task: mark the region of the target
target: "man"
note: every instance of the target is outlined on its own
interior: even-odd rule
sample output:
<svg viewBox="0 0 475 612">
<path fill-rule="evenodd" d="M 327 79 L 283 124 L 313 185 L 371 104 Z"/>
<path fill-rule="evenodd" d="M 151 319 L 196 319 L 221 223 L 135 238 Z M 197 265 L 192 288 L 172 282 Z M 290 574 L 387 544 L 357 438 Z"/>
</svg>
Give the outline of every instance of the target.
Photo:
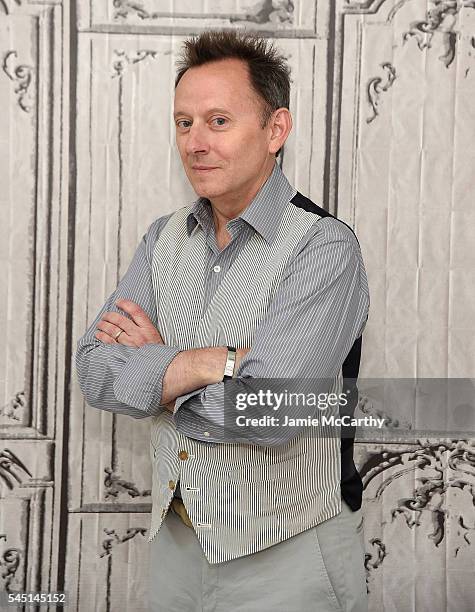
<svg viewBox="0 0 475 612">
<path fill-rule="evenodd" d="M 237 32 L 207 32 L 185 43 L 176 81 L 174 111 L 177 145 L 187 177 L 199 197 L 195 203 L 151 223 L 126 274 L 78 344 L 77 367 L 81 388 L 90 406 L 151 420 L 152 493 L 150 602 L 152 611 L 190 611 L 199 610 L 308 612 L 334 610 L 361 611 L 367 609 L 361 526 L 361 482 L 353 464 L 352 445 L 345 444 L 345 468 L 340 472 L 340 438 L 308 435 L 308 428 L 238 427 L 222 392 L 230 377 L 244 390 L 253 390 L 261 379 L 328 379 L 337 390 L 343 368 L 354 377 L 369 305 L 367 281 L 357 240 L 350 228 L 311 202 L 290 185 L 275 161 L 292 127 L 289 105 L 290 77 L 285 59 L 267 41 Z"/>
</svg>

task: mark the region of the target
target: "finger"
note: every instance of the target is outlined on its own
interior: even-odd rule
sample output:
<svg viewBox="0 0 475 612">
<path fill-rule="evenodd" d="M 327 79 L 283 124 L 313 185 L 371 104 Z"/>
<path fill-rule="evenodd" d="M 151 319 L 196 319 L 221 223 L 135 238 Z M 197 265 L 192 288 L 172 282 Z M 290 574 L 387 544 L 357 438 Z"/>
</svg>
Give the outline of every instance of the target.
<svg viewBox="0 0 475 612">
<path fill-rule="evenodd" d="M 122 328 L 102 320 L 100 320 L 96 327 L 105 333 L 117 342 L 117 338 L 127 337 L 129 334 L 124 330 Z M 133 324 L 136 330 L 137 329 L 136 325 Z"/>
<path fill-rule="evenodd" d="M 100 330 L 99 330 L 95 332 L 95 337 L 102 342 L 106 344 L 113 344 L 117 342 L 110 336 L 106 333 Z"/>
<path fill-rule="evenodd" d="M 118 335 L 121 330 L 121 328 L 113 324 L 103 320 L 100 320 L 96 327 L 103 332 L 107 334 L 113 339 L 115 340 L 117 335 Z M 125 333 L 124 331 L 121 333 Z"/>
<path fill-rule="evenodd" d="M 121 309 L 128 313 L 132 318 L 135 323 L 141 327 L 150 326 L 154 326 L 151 320 L 145 311 L 136 303 L 130 300 L 121 299 L 121 300 L 116 301 L 116 305 Z"/>
<path fill-rule="evenodd" d="M 115 336 L 120 332 L 119 328 L 112 336 L 108 333 L 103 331 L 98 327 L 98 330 L 95 335 L 98 340 L 100 340 L 106 344 L 122 344 L 125 346 L 136 346 L 135 342 L 123 331 L 120 335 L 118 340 L 115 339 Z"/>
<path fill-rule="evenodd" d="M 111 311 L 104 313 L 101 319 L 101 322 L 104 322 L 104 325 L 108 325 L 112 324 L 115 329 L 116 327 L 116 333 L 118 333 L 119 329 L 123 329 L 128 335 L 132 335 L 136 331 L 138 326 L 129 318 L 119 313 Z M 107 328 L 103 330 L 109 333 Z"/>
</svg>

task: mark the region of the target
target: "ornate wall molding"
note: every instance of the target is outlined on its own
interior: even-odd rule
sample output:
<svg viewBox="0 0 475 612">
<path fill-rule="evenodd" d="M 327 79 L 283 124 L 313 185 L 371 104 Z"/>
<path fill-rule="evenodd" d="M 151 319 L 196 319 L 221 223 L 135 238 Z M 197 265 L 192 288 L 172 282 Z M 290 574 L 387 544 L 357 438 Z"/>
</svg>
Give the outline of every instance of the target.
<svg viewBox="0 0 475 612">
<path fill-rule="evenodd" d="M 372 115 L 366 118 L 366 123 L 371 123 L 379 113 L 378 108 L 380 101 L 381 94 L 385 92 L 392 87 L 393 84 L 397 77 L 396 70 L 390 62 L 384 62 L 380 65 L 386 73 L 386 80 L 384 83 L 382 77 L 374 77 L 369 80 L 367 87 L 367 93 L 368 101 L 372 109 Z"/>
<path fill-rule="evenodd" d="M 23 553 L 19 548 L 11 547 L 3 551 L 0 558 L 0 566 L 1 570 L 0 575 L 2 579 L 2 590 L 9 592 L 11 591 L 11 583 L 15 581 L 17 570 L 18 570 Z M 5 534 L 1 534 L 0 539 L 8 540 Z"/>
<path fill-rule="evenodd" d="M 426 10 L 425 19 L 412 22 L 408 30 L 403 33 L 403 45 L 413 37 L 416 39 L 418 48 L 422 50 L 431 48 L 431 43 L 433 38 L 436 33 L 442 35 L 446 52 L 438 58 L 448 68 L 452 63 L 455 57 L 456 53 L 457 42 L 460 37 L 461 32 L 455 29 L 458 15 L 463 8 L 475 9 L 475 0 L 464 0 L 460 1 L 452 0 L 432 0 L 432 6 Z M 390 20 L 396 11 L 387 18 Z"/>
<path fill-rule="evenodd" d="M 423 514 L 430 518 L 433 530 L 425 535 L 437 548 L 444 540 L 449 527 L 451 532 L 452 554 L 456 558 L 462 546 L 469 546 L 473 543 L 468 536 L 475 533 L 475 527 L 464 515 L 464 511 L 450 506 L 448 499 L 451 489 L 466 490 L 475 508 L 475 440 L 444 441 L 418 440 L 418 446 L 371 453 L 359 470 L 363 481 L 366 501 L 381 500 L 385 492 L 401 479 L 417 483 L 409 496 L 398 499 L 397 505 L 386 511 L 389 515 L 389 522 L 393 522 L 399 515 L 403 516 L 406 526 L 410 529 L 421 527 Z M 382 538 L 372 538 L 368 540 L 375 552 L 366 554 L 365 564 L 369 578 L 372 570 L 380 566 L 391 549 L 391 544 L 383 542 Z M 425 474 L 414 479 L 414 474 L 420 469 Z"/>
<path fill-rule="evenodd" d="M 247 22 L 251 22 L 263 25 L 268 24 L 272 25 L 287 24 L 293 24 L 294 20 L 294 3 L 290 0 L 282 0 L 274 6 L 276 3 L 271 0 L 261 0 L 261 2 L 256 4 L 253 11 L 242 15 L 236 14 L 224 14 L 208 15 L 209 18 L 214 18 L 225 19 L 232 23 Z M 170 17 L 170 12 L 160 11 L 151 11 L 146 8 L 143 1 L 127 0 L 112 0 L 112 4 L 114 9 L 113 16 L 113 20 L 126 20 L 130 17 L 136 17 L 144 21 Z M 172 15 L 176 18 L 188 18 L 193 17 L 203 19 L 203 13 L 198 13 L 194 15 L 181 13 L 177 12 Z"/>
<path fill-rule="evenodd" d="M 273 0 L 264 0 L 261 6 L 257 5 L 255 11 L 244 16 L 230 16 L 230 22 L 233 23 L 253 22 L 261 25 L 270 24 L 274 25 L 287 24 L 293 25 L 294 21 L 294 3 L 290 0 L 283 0 L 275 6 Z"/>
<path fill-rule="evenodd" d="M 12 490 L 18 485 L 16 484 L 22 485 L 23 481 L 22 473 L 29 476 L 29 478 L 33 478 L 32 474 L 22 461 L 20 460 L 18 456 L 8 449 L 3 449 L 0 453 L 0 480 L 8 489 Z M 18 470 L 20 474 L 17 473 Z"/>
<path fill-rule="evenodd" d="M 103 552 L 99 556 L 100 558 L 110 556 L 113 548 L 118 545 L 122 544 L 132 539 L 139 534 L 144 537 L 146 536 L 148 529 L 143 527 L 136 527 L 132 528 L 127 528 L 125 535 L 121 536 L 117 534 L 115 529 L 111 529 L 105 528 L 102 530 L 109 536 L 113 536 L 103 539 L 102 544 Z"/>
<path fill-rule="evenodd" d="M 32 111 L 33 103 L 32 96 L 29 90 L 33 80 L 34 70 L 32 66 L 25 64 L 17 64 L 16 60 L 17 56 L 17 52 L 13 50 L 8 50 L 3 57 L 2 67 L 3 71 L 12 82 L 16 84 L 14 91 L 18 98 L 18 104 L 23 111 L 28 113 Z"/>
<path fill-rule="evenodd" d="M 25 391 L 21 391 L 16 393 L 12 399 L 2 406 L 0 408 L 0 415 L 13 420 L 21 421 L 21 416 L 19 416 L 19 412 L 21 415 L 23 411 L 22 409 L 26 407 L 26 402 Z"/>
<path fill-rule="evenodd" d="M 11 13 L 12 9 L 15 5 L 17 6 L 21 6 L 22 4 L 22 0 L 0 0 L 0 10 L 4 12 L 7 15 Z"/>
<path fill-rule="evenodd" d="M 112 65 L 113 71 L 112 78 L 118 77 L 121 78 L 124 74 L 127 67 L 138 63 L 148 58 L 155 59 L 158 52 L 153 50 L 139 50 L 132 54 L 128 54 L 123 50 L 114 50 L 115 59 L 113 60 Z"/>
<path fill-rule="evenodd" d="M 140 492 L 136 485 L 129 481 L 123 479 L 116 474 L 115 474 L 113 470 L 109 468 L 105 468 L 106 476 L 104 480 L 105 490 L 106 488 L 105 496 L 106 500 L 112 497 L 116 499 L 121 493 L 126 493 L 128 496 L 133 498 L 138 497 L 147 497 L 151 496 L 151 490 L 144 490 Z"/>
<path fill-rule="evenodd" d="M 113 19 L 126 19 L 130 16 L 136 16 L 143 20 L 151 20 L 168 15 L 164 12 L 152 11 L 147 10 L 144 5 L 143 2 L 130 0 L 113 0 L 112 4 L 115 10 L 114 12 Z"/>
<path fill-rule="evenodd" d="M 365 552 L 365 559 L 364 563 L 366 572 L 367 591 L 370 592 L 369 583 L 373 570 L 377 569 L 382 563 L 387 554 L 386 545 L 382 542 L 380 538 L 370 538 L 369 543 L 373 548 L 373 552 L 369 553 Z"/>
<path fill-rule="evenodd" d="M 332 3 L 317 2 L 319 0 L 239 0 L 225 0 L 215 1 L 207 5 L 199 2 L 191 3 L 187 0 L 176 0 L 172 3 L 164 3 L 157 0 L 106 0 L 102 2 L 93 2 L 93 0 L 80 0 L 77 4 L 79 32 L 141 33 L 148 34 L 183 35 L 196 34 L 211 27 L 216 28 L 240 28 L 245 26 L 264 35 L 273 37 L 326 38 L 329 33 L 329 14 L 332 9 Z"/>
</svg>

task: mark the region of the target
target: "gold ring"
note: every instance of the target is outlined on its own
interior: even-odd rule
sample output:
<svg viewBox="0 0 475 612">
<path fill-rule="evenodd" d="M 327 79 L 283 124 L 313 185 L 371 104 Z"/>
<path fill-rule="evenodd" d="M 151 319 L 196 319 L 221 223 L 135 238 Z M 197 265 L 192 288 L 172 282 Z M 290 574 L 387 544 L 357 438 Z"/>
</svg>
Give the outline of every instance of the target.
<svg viewBox="0 0 475 612">
<path fill-rule="evenodd" d="M 122 329 L 115 335 L 114 339 L 117 341 L 120 335 L 124 330 Z"/>
</svg>

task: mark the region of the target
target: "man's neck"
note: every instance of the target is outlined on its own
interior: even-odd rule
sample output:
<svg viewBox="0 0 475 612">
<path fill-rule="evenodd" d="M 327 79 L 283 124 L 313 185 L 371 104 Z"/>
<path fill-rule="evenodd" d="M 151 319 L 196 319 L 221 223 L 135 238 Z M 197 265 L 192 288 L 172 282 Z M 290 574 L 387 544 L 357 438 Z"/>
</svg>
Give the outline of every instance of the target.
<svg viewBox="0 0 475 612">
<path fill-rule="evenodd" d="M 267 166 L 261 178 L 247 192 L 236 195 L 232 197 L 227 197 L 222 199 L 216 199 L 210 200 L 213 216 L 216 234 L 226 233 L 226 225 L 230 220 L 239 216 L 249 205 L 263 186 L 272 173 L 275 163 L 274 159 L 271 164 Z"/>
</svg>

